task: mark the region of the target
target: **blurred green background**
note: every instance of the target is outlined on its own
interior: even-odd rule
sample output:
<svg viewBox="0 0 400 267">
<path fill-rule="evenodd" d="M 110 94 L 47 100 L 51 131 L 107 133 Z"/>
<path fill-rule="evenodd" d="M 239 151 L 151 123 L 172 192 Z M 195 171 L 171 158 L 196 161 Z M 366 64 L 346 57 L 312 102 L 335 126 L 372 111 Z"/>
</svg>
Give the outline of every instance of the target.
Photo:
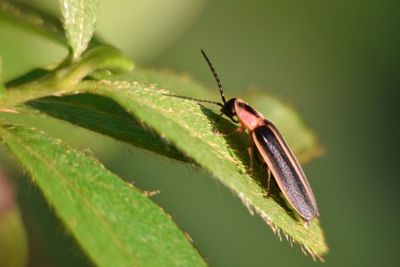
<svg viewBox="0 0 400 267">
<path fill-rule="evenodd" d="M 213 61 L 225 86 L 227 95 L 246 98 L 246 89 L 257 88 L 271 92 L 292 103 L 318 135 L 326 153 L 304 167 L 316 195 L 321 213 L 321 221 L 330 249 L 325 266 L 398 266 L 399 209 L 398 140 L 400 133 L 399 120 L 400 80 L 398 72 L 400 64 L 399 1 L 342 1 L 297 1 L 293 0 L 273 1 L 212 1 L 200 0 L 138 1 L 123 0 L 119 1 L 103 1 L 97 29 L 101 37 L 125 51 L 138 65 L 186 73 L 211 88 L 216 87 L 199 50 L 205 49 Z M 41 122 L 43 128 L 81 148 L 90 147 L 108 168 L 146 190 L 161 190 L 160 194 L 154 198 L 194 240 L 195 244 L 211 266 L 307 266 L 320 264 L 303 255 L 298 247 L 291 248 L 286 241 L 280 242 L 258 216 L 251 216 L 239 199 L 201 170 L 188 168 L 175 162 L 86 131 L 53 120 Z M 91 266 L 88 261 L 48 207 L 38 190 L 24 177 L 18 177 L 19 201 L 30 242 L 30 266 Z M 45 39 L 11 25 L 0 19 L 0 53 L 3 57 L 3 70 L 5 79 L 11 79 L 35 67 L 59 62 L 67 53 L 65 49 Z M 28 1 L 37 7 L 57 14 L 57 1 Z"/>
</svg>

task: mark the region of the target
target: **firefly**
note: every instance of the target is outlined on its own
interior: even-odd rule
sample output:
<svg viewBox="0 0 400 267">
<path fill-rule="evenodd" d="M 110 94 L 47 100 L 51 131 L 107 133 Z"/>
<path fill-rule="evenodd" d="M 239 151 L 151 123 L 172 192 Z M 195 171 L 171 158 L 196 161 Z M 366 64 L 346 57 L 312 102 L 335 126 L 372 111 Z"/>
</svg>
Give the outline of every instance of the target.
<svg viewBox="0 0 400 267">
<path fill-rule="evenodd" d="M 268 181 L 268 191 L 269 189 L 269 182 L 272 175 L 290 208 L 292 208 L 304 221 L 304 226 L 307 227 L 312 219 L 319 216 L 319 213 L 315 197 L 303 171 L 301 166 L 290 148 L 274 124 L 240 98 L 232 98 L 227 101 L 225 97 L 223 87 L 219 77 L 211 62 L 204 51 L 200 50 L 205 59 L 213 75 L 218 87 L 222 102 L 217 102 L 206 100 L 201 100 L 188 97 L 183 97 L 200 102 L 212 103 L 221 107 L 221 114 L 226 116 L 235 123 L 239 124 L 238 132 L 247 132 L 251 138 L 253 145 L 261 156 L 262 161 L 266 164 L 266 170 Z M 251 160 L 252 163 L 252 155 L 253 149 L 249 149 Z"/>
</svg>

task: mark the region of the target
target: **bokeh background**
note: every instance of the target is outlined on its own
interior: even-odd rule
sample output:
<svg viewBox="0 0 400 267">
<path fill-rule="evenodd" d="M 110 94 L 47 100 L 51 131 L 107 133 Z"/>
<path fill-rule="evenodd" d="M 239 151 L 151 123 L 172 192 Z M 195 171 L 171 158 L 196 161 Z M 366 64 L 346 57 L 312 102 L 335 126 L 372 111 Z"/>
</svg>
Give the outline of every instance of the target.
<svg viewBox="0 0 400 267">
<path fill-rule="evenodd" d="M 272 1 L 194 0 L 144 1 L 121 0 L 117 1 L 103 1 L 96 32 L 108 42 L 122 49 L 140 66 L 186 73 L 212 89 L 216 86 L 199 52 L 201 47 L 206 50 L 216 66 L 225 86 L 227 95 L 245 98 L 247 89 L 255 87 L 278 95 L 293 105 L 318 135 L 326 151 L 323 156 L 306 165 L 305 169 L 319 203 L 322 223 L 330 250 L 324 266 L 398 266 L 399 236 L 399 156 L 400 48 L 400 4 L 396 1 L 294 0 Z M 161 190 L 154 198 L 193 239 L 196 245 L 211 266 L 315 266 L 320 264 L 303 255 L 298 247 L 291 248 L 286 241 L 279 242 L 277 238 L 259 217 L 250 215 L 240 200 L 202 171 L 187 168 L 172 161 L 59 122 L 53 120 L 41 122 L 43 127 L 76 146 L 93 150 L 108 168 L 146 190 Z M 92 266 L 50 210 L 38 190 L 22 175 L 16 177 L 19 203 L 30 241 L 30 266 Z M 65 49 L 27 31 L 22 31 L 0 19 L 0 53 L 3 57 L 3 75 L 6 80 L 16 77 L 35 67 L 59 62 L 66 54 Z M 34 0 L 29 3 L 57 15 L 57 1 Z"/>
</svg>

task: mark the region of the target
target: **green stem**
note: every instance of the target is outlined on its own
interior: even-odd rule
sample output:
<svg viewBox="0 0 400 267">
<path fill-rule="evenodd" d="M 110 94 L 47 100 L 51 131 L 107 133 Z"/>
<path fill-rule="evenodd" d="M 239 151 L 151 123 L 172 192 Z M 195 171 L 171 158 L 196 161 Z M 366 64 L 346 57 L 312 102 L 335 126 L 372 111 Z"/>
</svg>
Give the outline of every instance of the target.
<svg viewBox="0 0 400 267">
<path fill-rule="evenodd" d="M 26 102 L 30 100 L 52 95 L 59 95 L 67 93 L 70 90 L 59 90 L 55 84 L 40 82 L 34 82 L 36 83 L 31 83 L 21 86 L 14 88 L 10 88 L 5 95 L 0 96 L 0 108 L 7 108 L 15 106 Z M 72 87 L 68 87 L 72 90 Z"/>
<path fill-rule="evenodd" d="M 21 104 L 31 100 L 48 96 L 61 95 L 71 93 L 76 91 L 75 85 L 88 75 L 93 72 L 100 69 L 107 69 L 127 71 L 133 68 L 133 63 L 128 59 L 117 49 L 110 47 L 102 46 L 104 47 L 97 47 L 90 50 L 84 55 L 80 61 L 70 64 L 69 63 L 68 59 L 59 66 L 55 71 L 44 77 L 34 82 L 21 85 L 10 89 L 2 95 L 0 93 L 0 108 L 9 108 L 19 104 Z"/>
</svg>

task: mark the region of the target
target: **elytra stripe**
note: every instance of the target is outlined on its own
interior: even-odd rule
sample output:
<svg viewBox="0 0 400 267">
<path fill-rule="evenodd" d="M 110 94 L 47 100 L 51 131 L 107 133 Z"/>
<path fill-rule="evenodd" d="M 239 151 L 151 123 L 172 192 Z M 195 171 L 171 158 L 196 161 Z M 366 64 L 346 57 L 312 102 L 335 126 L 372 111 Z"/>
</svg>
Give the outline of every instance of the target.
<svg viewBox="0 0 400 267">
<path fill-rule="evenodd" d="M 252 136 L 255 143 L 264 160 L 265 160 L 284 196 L 301 217 L 308 221 L 318 215 L 318 210 L 315 198 L 308 182 L 300 165 L 276 128 L 270 121 L 265 120 L 265 124 L 254 129 Z"/>
<path fill-rule="evenodd" d="M 297 159 L 290 148 L 289 147 L 286 142 L 277 129 L 273 123 L 266 119 L 264 119 L 264 121 L 267 127 L 272 131 L 283 148 L 288 155 L 290 160 L 295 167 L 298 172 L 299 172 L 299 176 L 302 181 L 306 186 L 305 187 L 307 190 L 310 196 L 312 196 L 313 204 L 316 208 L 317 206 L 316 200 L 311 188 L 302 168 Z"/>
</svg>

